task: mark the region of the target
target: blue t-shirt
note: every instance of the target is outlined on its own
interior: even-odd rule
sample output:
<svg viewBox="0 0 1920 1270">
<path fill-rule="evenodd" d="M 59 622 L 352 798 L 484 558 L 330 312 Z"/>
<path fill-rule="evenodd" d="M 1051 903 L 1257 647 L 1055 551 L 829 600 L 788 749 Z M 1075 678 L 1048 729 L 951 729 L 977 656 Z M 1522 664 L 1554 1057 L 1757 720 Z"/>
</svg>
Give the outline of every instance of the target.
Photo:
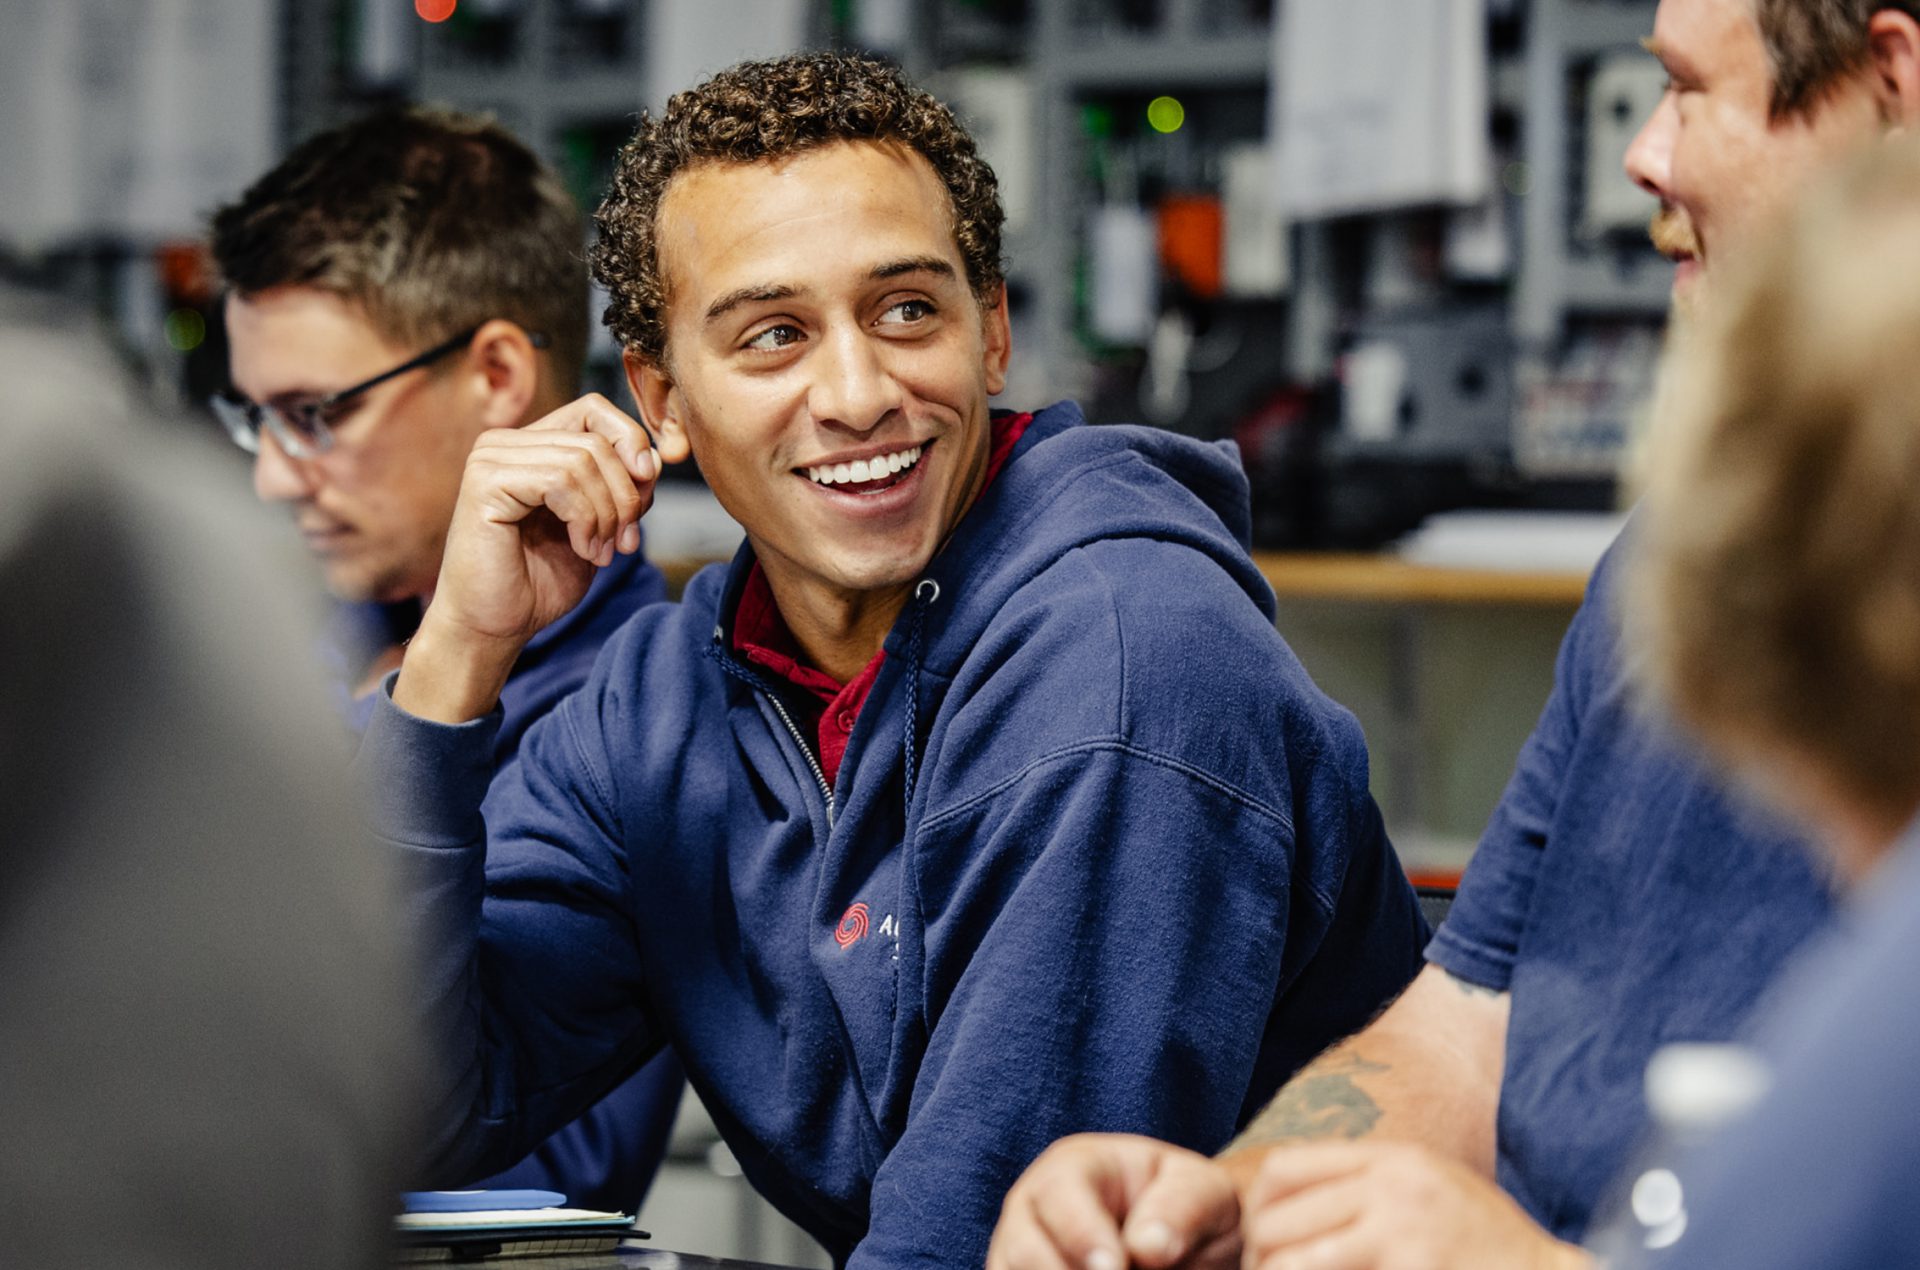
<svg viewBox="0 0 1920 1270">
<path fill-rule="evenodd" d="M 1760 1045 L 1776 1076 L 1772 1092 L 1757 1109 L 1680 1167 L 1689 1222 L 1680 1241 L 1651 1260 L 1653 1265 L 1691 1270 L 1881 1270 L 1920 1263 L 1920 1136 L 1914 1110 L 1920 1103 L 1920 997 L 1913 990 L 1914 971 L 1920 964 L 1920 842 L 1911 833 L 1904 848 L 1863 885 L 1860 903 L 1797 962 L 1763 1012 Z"/>
<path fill-rule="evenodd" d="M 1654 720 L 1618 655 L 1612 588 L 1619 546 L 1602 563 L 1560 650 L 1553 691 L 1427 957 L 1456 977 L 1511 994 L 1511 1011 L 1498 1115 L 1498 1180 L 1538 1221 L 1560 1238 L 1580 1239 L 1596 1203 L 1646 1129 L 1642 1076 L 1648 1057 L 1666 1043 L 1732 1038 L 1774 973 L 1828 917 L 1831 892 L 1790 833 L 1750 806 L 1727 797 L 1699 758 Z"/>
<path fill-rule="evenodd" d="M 612 1211 L 636 1212 L 665 1154 L 684 1081 L 679 1061 L 665 1050 L 509 1169 L 471 1183 L 488 1188 L 553 1190 L 566 1195 L 575 1206 Z M 639 551 L 600 570 L 580 604 L 528 642 L 501 694 L 501 726 L 492 746 L 493 766 L 497 773 L 513 761 L 528 727 L 587 679 L 602 644 L 640 607 L 666 599 L 665 578 Z M 411 632 L 419 617 L 417 606 L 340 605 L 322 650 L 332 671 L 346 720 L 357 733 L 364 730 L 373 708 L 373 693 L 353 697 L 350 691 L 368 660 Z"/>
</svg>

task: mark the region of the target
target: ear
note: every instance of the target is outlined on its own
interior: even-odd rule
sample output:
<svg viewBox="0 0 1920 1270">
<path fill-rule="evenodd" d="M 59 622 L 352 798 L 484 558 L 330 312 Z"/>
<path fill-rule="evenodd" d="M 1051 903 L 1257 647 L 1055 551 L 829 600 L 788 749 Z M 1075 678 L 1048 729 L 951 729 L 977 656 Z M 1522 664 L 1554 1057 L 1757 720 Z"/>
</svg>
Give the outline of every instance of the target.
<svg viewBox="0 0 1920 1270">
<path fill-rule="evenodd" d="M 1887 7 L 1874 12 L 1868 23 L 1868 46 L 1871 72 L 1883 117 L 1892 129 L 1905 130 L 1920 126 L 1920 20 L 1898 9 Z"/>
<path fill-rule="evenodd" d="M 1003 281 L 993 304 L 982 308 L 984 350 L 983 355 L 984 376 L 989 396 L 996 395 L 1005 389 L 1011 353 L 1011 335 L 1007 288 Z"/>
<path fill-rule="evenodd" d="M 479 419 L 485 428 L 517 427 L 531 420 L 541 399 L 543 371 L 539 353 L 525 331 L 515 323 L 496 318 L 480 326 L 469 346 L 468 357 L 472 386 L 479 399 Z"/>
<path fill-rule="evenodd" d="M 691 445 L 685 421 L 686 402 L 664 362 L 651 359 L 633 350 L 625 350 L 623 354 L 623 368 L 641 420 L 653 434 L 662 460 L 668 463 L 683 463 L 691 454 Z"/>
</svg>

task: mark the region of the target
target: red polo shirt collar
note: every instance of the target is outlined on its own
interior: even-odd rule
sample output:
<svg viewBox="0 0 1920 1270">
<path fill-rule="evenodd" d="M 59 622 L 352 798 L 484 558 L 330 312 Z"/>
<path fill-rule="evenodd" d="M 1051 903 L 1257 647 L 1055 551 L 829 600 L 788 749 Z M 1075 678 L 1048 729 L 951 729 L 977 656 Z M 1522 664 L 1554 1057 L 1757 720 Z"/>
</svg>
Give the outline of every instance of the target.
<svg viewBox="0 0 1920 1270">
<path fill-rule="evenodd" d="M 804 690 L 810 702 L 818 702 L 817 743 L 819 761 L 830 785 L 834 782 L 854 726 L 886 656 L 882 649 L 853 679 L 844 685 L 803 662 L 801 651 L 776 605 L 763 572 L 756 560 L 744 585 L 734 621 L 733 648 L 741 657 Z M 1031 413 L 996 415 L 991 421 L 991 447 L 982 493 L 994 481 L 1033 418 Z"/>
</svg>

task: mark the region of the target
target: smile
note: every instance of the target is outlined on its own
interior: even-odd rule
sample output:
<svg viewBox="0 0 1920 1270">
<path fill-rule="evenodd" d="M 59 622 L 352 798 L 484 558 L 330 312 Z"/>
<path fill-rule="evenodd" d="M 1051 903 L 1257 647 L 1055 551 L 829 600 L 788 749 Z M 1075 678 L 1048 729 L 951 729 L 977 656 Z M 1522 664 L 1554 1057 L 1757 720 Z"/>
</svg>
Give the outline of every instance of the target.
<svg viewBox="0 0 1920 1270">
<path fill-rule="evenodd" d="M 916 465 L 923 453 L 924 446 L 914 446 L 900 451 L 850 462 L 815 466 L 804 469 L 806 476 L 813 482 L 823 486 L 840 487 L 850 492 L 865 492 L 866 488 L 885 488 Z"/>
</svg>

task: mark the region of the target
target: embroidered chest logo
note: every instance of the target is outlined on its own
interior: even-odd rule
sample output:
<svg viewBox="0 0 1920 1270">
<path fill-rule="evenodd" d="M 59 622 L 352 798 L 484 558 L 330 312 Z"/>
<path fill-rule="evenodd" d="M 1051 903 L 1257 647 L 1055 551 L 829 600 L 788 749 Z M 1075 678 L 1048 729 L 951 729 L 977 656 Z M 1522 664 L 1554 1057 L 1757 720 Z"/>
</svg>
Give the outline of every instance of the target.
<svg viewBox="0 0 1920 1270">
<path fill-rule="evenodd" d="M 869 929 L 869 907 L 863 902 L 856 902 L 846 911 L 834 933 L 835 940 L 843 950 L 865 938 Z"/>
<path fill-rule="evenodd" d="M 856 902 L 846 911 L 834 932 L 834 937 L 838 945 L 844 950 L 859 942 L 869 934 L 871 912 L 866 902 Z M 893 914 L 888 914 L 881 922 L 877 933 L 882 937 L 898 938 L 898 928 Z"/>
</svg>

